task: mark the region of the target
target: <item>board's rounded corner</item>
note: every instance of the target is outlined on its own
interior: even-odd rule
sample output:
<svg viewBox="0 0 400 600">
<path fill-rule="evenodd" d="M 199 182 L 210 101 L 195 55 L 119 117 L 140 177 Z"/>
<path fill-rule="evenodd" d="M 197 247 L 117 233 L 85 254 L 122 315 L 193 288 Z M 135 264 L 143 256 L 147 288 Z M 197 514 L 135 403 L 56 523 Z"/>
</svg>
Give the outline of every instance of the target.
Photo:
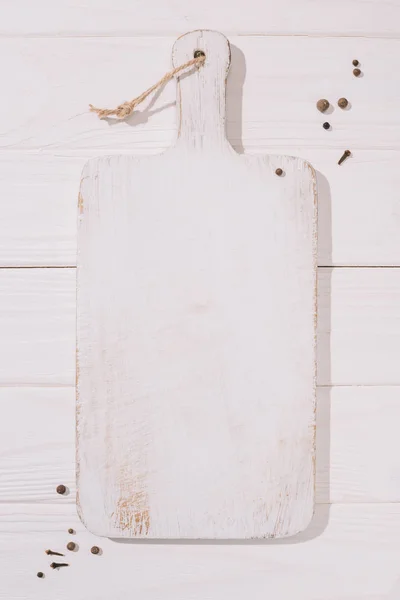
<svg viewBox="0 0 400 600">
<path fill-rule="evenodd" d="M 85 162 L 82 167 L 81 172 L 81 183 L 84 178 L 89 176 L 91 171 L 91 167 L 95 164 L 98 164 L 100 158 L 103 158 L 101 157 L 89 157 Z"/>
<path fill-rule="evenodd" d="M 315 186 L 316 186 L 317 182 L 317 171 L 313 165 L 308 160 L 301 157 L 294 157 L 301 161 L 303 164 L 304 168 L 308 170 L 311 177 L 313 181 Z"/>
<path fill-rule="evenodd" d="M 281 537 L 287 538 L 291 538 L 305 533 L 312 525 L 315 515 L 315 500 L 311 503 L 310 508 L 304 515 L 302 523 L 298 525 L 294 531 L 291 531 Z"/>
<path fill-rule="evenodd" d="M 82 524 L 88 532 L 97 537 L 107 538 L 118 537 L 113 535 L 108 531 L 106 531 L 100 527 L 96 524 L 91 522 L 90 517 L 88 519 L 79 500 L 79 497 L 77 497 L 76 504 L 76 511 L 79 519 Z"/>
<path fill-rule="evenodd" d="M 315 167 L 307 160 L 305 160 L 305 165 L 308 169 L 313 180 L 315 188 L 316 190 L 317 182 L 317 171 Z"/>
<path fill-rule="evenodd" d="M 309 161 L 305 159 L 301 159 L 303 162 L 304 166 L 308 171 L 310 175 L 313 192 L 314 216 L 315 227 L 316 227 L 318 211 L 318 180 L 317 171 L 313 165 Z M 317 227 L 315 231 L 317 237 Z"/>
<path fill-rule="evenodd" d="M 305 165 L 309 170 L 312 176 L 312 177 L 316 179 L 316 170 L 314 166 L 307 160 L 305 159 L 301 159 L 303 160 Z"/>
</svg>

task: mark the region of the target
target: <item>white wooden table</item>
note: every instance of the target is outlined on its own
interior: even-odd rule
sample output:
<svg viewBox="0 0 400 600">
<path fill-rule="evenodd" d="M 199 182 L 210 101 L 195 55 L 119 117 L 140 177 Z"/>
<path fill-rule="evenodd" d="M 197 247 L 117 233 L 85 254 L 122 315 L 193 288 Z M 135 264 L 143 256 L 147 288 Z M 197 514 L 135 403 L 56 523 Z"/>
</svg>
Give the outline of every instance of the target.
<svg viewBox="0 0 400 600">
<path fill-rule="evenodd" d="M 121 600 L 131 596 L 143 600 L 281 599 L 304 600 L 397 600 L 400 596 L 400 454 L 398 450 L 398 425 L 400 417 L 400 181 L 400 74 L 400 2 L 366 4 L 360 0 L 263 2 L 195 2 L 179 0 L 173 3 L 120 0 L 82 3 L 72 0 L 30 2 L 19 0 L 2 7 L 0 30 L 0 63 L 4 86 L 0 101 L 0 396 L 3 410 L 0 425 L 0 599 Z M 75 288 L 76 203 L 81 167 L 89 157 L 116 153 L 158 153 L 171 144 L 174 137 L 174 84 L 170 84 L 156 100 L 126 122 L 110 125 L 86 111 L 89 102 L 110 107 L 143 91 L 170 67 L 170 48 L 177 35 L 196 28 L 216 28 L 228 36 L 233 46 L 232 67 L 228 85 L 228 138 L 238 151 L 300 155 L 318 170 L 319 198 L 319 287 L 317 479 L 317 510 L 311 528 L 298 537 L 280 542 L 234 544 L 142 544 L 99 539 L 84 531 L 76 515 L 74 474 Z M 75 528 L 79 551 L 68 555 L 71 567 L 57 573 L 49 571 L 45 548 L 60 549 L 69 541 L 68 527 Z M 326 118 L 314 108 L 318 98 L 328 98 L 335 107 Z M 343 112 L 335 103 L 342 96 L 349 98 L 352 108 Z M 346 148 L 351 149 L 353 157 L 339 167 L 336 162 Z M 59 482 L 69 486 L 70 494 L 63 498 L 54 492 Z M 354 57 L 361 61 L 362 78 L 352 76 Z M 103 548 L 101 557 L 89 554 L 93 543 Z M 329 119 L 333 129 L 327 133 L 320 124 Z M 38 570 L 46 571 L 44 581 L 35 577 Z"/>
</svg>

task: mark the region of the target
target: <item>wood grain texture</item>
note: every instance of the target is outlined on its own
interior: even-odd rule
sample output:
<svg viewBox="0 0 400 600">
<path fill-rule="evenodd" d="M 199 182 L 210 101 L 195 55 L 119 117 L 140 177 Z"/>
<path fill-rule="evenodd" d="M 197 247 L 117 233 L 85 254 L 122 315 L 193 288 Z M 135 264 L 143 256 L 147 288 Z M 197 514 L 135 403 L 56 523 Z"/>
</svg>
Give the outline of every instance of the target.
<svg viewBox="0 0 400 600">
<path fill-rule="evenodd" d="M 302 159 L 280 156 L 250 157 L 236 154 L 225 139 L 225 82 L 230 61 L 229 41 L 217 32 L 196 31 L 179 38 L 173 49 L 174 67 L 189 61 L 198 47 L 206 52 L 204 66 L 178 78 L 178 144 L 162 156 L 142 159 L 118 155 L 90 161 L 84 169 L 80 194 L 78 238 L 77 420 L 78 504 L 82 520 L 91 531 L 111 537 L 188 538 L 241 538 L 286 537 L 304 529 L 311 519 L 314 499 L 314 453 L 316 285 L 316 194 L 313 168 Z M 277 167 L 283 168 L 284 176 L 276 176 Z"/>
<path fill-rule="evenodd" d="M 245 37 L 233 37 L 232 62 L 227 91 L 227 137 L 237 151 L 252 154 L 276 153 L 302 157 L 314 165 L 318 177 L 320 230 L 319 265 L 400 265 L 400 203 L 396 190 L 400 184 L 399 157 L 400 124 L 394 106 L 399 105 L 400 41 L 394 40 Z M 111 107 L 145 89 L 170 68 L 171 37 L 140 37 L 132 39 L 0 39 L 0 60 L 5 86 L 14 92 L 0 97 L 0 191 L 3 201 L 0 228 L 0 265 L 11 266 L 39 265 L 43 266 L 74 265 L 76 261 L 75 201 L 81 168 L 88 158 L 106 154 L 153 154 L 162 152 L 173 143 L 176 130 L 174 103 L 176 99 L 174 85 L 168 84 L 154 103 L 145 104 L 125 123 L 101 122 L 87 110 L 89 101 Z M 334 111 L 324 118 L 315 107 L 316 100 L 323 96 L 330 98 Z M 365 76 L 357 80 L 352 74 L 351 60 L 355 55 L 362 61 Z M 338 168 L 337 161 L 345 148 L 352 149 L 352 158 Z M 345 95 L 351 103 L 351 109 L 344 111 L 337 107 L 336 100 Z M 333 124 L 328 133 L 320 127 L 326 117 Z M 131 56 L 141 56 L 141 61 L 132 60 Z"/>
<path fill-rule="evenodd" d="M 395 451 L 397 444 L 397 430 L 400 417 L 400 387 L 389 387 L 342 386 L 333 388 L 317 388 L 316 503 L 339 503 L 400 502 L 400 462 L 399 453 Z M 24 387 L 0 388 L 0 404 L 7 407 L 9 418 L 0 420 L 0 503 L 22 503 L 75 504 L 75 390 L 72 386 L 68 388 L 47 387 Z M 54 490 L 59 483 L 66 484 L 71 492 L 62 499 Z M 10 427 L 10 422 L 18 424 L 18 428 Z M 380 441 L 371 443 L 371 431 L 375 440 Z"/>
<path fill-rule="evenodd" d="M 353 502 L 400 502 L 400 461 L 396 450 L 398 443 L 398 425 L 400 414 L 400 388 L 389 386 L 377 387 L 355 386 L 330 387 L 318 388 L 317 435 L 317 501 L 334 503 Z"/>
<path fill-rule="evenodd" d="M 400 269 L 391 269 L 378 268 L 374 269 L 322 269 L 319 278 L 319 309 L 318 346 L 318 382 L 322 385 L 389 385 L 399 383 L 400 373 L 398 367 L 400 359 L 400 322 L 398 317 L 400 306 Z"/>
<path fill-rule="evenodd" d="M 154 35 L 161 34 L 177 35 L 195 28 L 220 30 L 227 35 L 240 34 L 270 34 L 316 35 L 399 37 L 400 31 L 400 9 L 398 0 L 382 3 L 359 0 L 337 0 L 334 4 L 325 0 L 316 3 L 311 0 L 304 0 L 300 3 L 289 0 L 283 0 L 278 6 L 271 0 L 267 0 L 261 4 L 255 0 L 249 0 L 244 8 L 242 2 L 229 2 L 221 0 L 216 4 L 208 0 L 199 3 L 192 0 L 176 0 L 168 5 L 161 0 L 155 0 L 150 4 L 143 0 L 115 0 L 112 5 L 108 0 L 99 0 L 83 3 L 78 0 L 58 0 L 56 4 L 50 0 L 39 0 L 34 7 L 25 0 L 15 0 L 2 15 L 0 35 L 9 36 L 118 36 L 123 37 L 144 34 Z"/>
<path fill-rule="evenodd" d="M 75 503 L 75 388 L 47 387 L 0 387 L 0 404 L 7 409 L 8 419 L 0 419 L 0 454 L 1 458 L 0 477 L 0 502 L 23 503 L 60 503 L 60 497 L 55 490 L 60 483 L 68 487 L 69 493 L 62 498 L 63 503 Z"/>
<path fill-rule="evenodd" d="M 4 39 L 0 54 L 3 88 L 0 133 L 0 265 L 75 265 L 75 204 L 78 173 L 86 159 L 103 153 L 159 153 L 172 143 L 174 132 L 174 86 L 167 87 L 149 110 L 145 107 L 130 125 L 106 126 L 84 112 L 89 101 L 113 105 L 143 90 L 169 68 L 170 39 L 154 37 L 155 33 L 177 34 L 196 27 L 218 28 L 226 33 L 294 33 L 288 44 L 258 37 L 236 38 L 228 92 L 228 137 L 238 151 L 298 155 L 310 161 L 318 171 L 319 194 L 320 241 L 319 265 L 399 265 L 398 196 L 398 49 L 389 42 L 362 39 L 369 36 L 399 36 L 399 0 L 384 2 L 356 0 L 286 2 L 197 2 L 143 3 L 136 0 L 36 1 L 16 0 L 2 5 L 0 29 L 1 36 L 58 36 L 52 39 Z M 96 540 L 80 525 L 70 496 L 62 498 L 53 494 L 53 483 L 59 483 L 53 456 L 59 456 L 62 479 L 70 484 L 73 467 L 72 387 L 69 391 L 68 410 L 50 404 L 61 400 L 57 391 L 41 398 L 27 388 L 4 389 L 0 427 L 1 474 L 4 465 L 0 497 L 14 504 L 2 508 L 0 540 L 1 599 L 124 599 L 136 594 L 145 600 L 196 600 L 246 597 L 303 600 L 399 600 L 398 506 L 332 506 L 328 526 L 324 507 L 317 507 L 320 525 L 311 541 L 291 545 L 236 546 L 194 546 L 118 544 L 102 539 L 103 557 L 92 557 L 88 550 Z M 396 388 L 390 401 L 385 383 L 381 391 L 368 388 L 334 388 L 322 406 L 331 407 L 318 424 L 325 445 L 330 414 L 330 499 L 399 501 L 394 485 L 397 475 L 395 425 L 398 421 Z M 4 279 L 2 317 L 19 306 L 19 318 L 12 317 L 15 330 L 1 325 L 1 380 L 25 385 L 31 381 L 74 381 L 74 319 L 69 308 L 74 301 L 74 285 L 65 291 L 57 270 L 37 287 L 28 278 L 16 288 L 14 277 Z M 334 372 L 338 353 L 350 363 L 358 354 L 358 341 L 370 354 L 363 375 L 366 381 L 385 381 L 386 352 L 396 351 L 398 315 L 392 312 L 398 291 L 395 275 L 378 279 L 369 271 L 370 284 L 361 302 L 369 307 L 363 313 L 365 337 L 355 332 L 349 348 L 333 335 L 326 379 Z M 326 328 L 347 328 L 350 340 L 353 290 L 357 287 L 357 274 L 352 284 L 332 276 L 330 297 L 325 293 L 320 303 L 330 300 L 335 318 Z M 64 546 L 68 539 L 66 528 L 76 524 L 81 547 L 68 571 L 51 574 L 43 550 L 50 545 Z M 345 94 L 353 105 L 349 112 L 332 112 L 333 135 L 316 138 L 323 116 L 306 112 L 326 93 L 332 102 Z M 392 333 L 385 325 L 375 352 L 368 327 L 379 328 L 378 311 L 386 312 L 386 300 L 393 319 Z M 326 473 L 317 462 L 318 498 L 328 500 Z M 348 62 L 355 58 L 361 60 L 364 78 L 353 83 Z M 350 145 L 354 156 L 343 169 L 335 167 L 339 154 Z M 301 34 L 316 37 L 314 51 L 304 53 Z M 17 504 L 20 499 L 53 502 L 53 507 Z M 52 437 L 51 420 L 59 427 L 60 444 Z M 319 45 L 318 35 L 340 35 Z M 41 288 L 49 296 L 39 311 Z M 38 580 L 34 574 L 43 567 L 47 580 Z M 118 36 L 105 39 L 82 39 L 87 35 Z M 24 358 L 21 371 L 15 372 L 20 354 Z M 141 33 L 150 35 L 147 45 L 140 38 Z M 358 381 L 362 364 L 356 359 Z M 9 437 L 14 428 L 15 443 Z"/>
<path fill-rule="evenodd" d="M 299 146 L 280 147 L 280 152 L 290 156 L 301 156 L 312 163 L 317 172 L 318 200 L 318 265 L 400 265 L 400 203 L 395 190 L 400 187 L 399 152 L 390 150 L 359 150 L 341 167 L 337 166 L 338 150 L 303 147 Z M 76 199 L 81 169 L 91 154 L 63 156 L 38 153 L 4 152 L 0 153 L 0 193 L 7 201 L 2 203 L 2 218 L 0 222 L 0 266 L 70 266 L 76 264 Z M 251 153 L 274 153 L 277 149 L 267 145 L 268 140 L 260 141 L 260 146 L 252 149 Z M 105 151 L 93 148 L 92 154 L 101 154 Z M 143 147 L 134 151 L 143 152 Z M 123 150 L 113 150 L 114 154 Z"/>
<path fill-rule="evenodd" d="M 62 158 L 38 154 L 33 155 L 10 152 L 1 152 L 0 157 L 0 190 L 2 218 L 0 220 L 0 266 L 67 266 L 76 264 L 76 198 L 78 194 L 81 169 L 86 160 L 79 157 Z"/>
<path fill-rule="evenodd" d="M 400 118 L 394 109 L 400 101 L 400 40 L 377 40 L 354 38 L 252 37 L 232 36 L 232 68 L 228 82 L 227 124 L 228 138 L 237 147 L 243 146 L 248 152 L 273 146 L 278 154 L 282 147 L 295 146 L 342 150 L 349 147 L 353 152 L 368 149 L 400 149 Z M 159 152 L 173 143 L 176 131 L 174 103 L 176 98 L 174 86 L 170 83 L 154 103 L 150 100 L 124 123 L 113 124 L 99 121 L 96 116 L 88 111 L 88 103 L 112 107 L 141 93 L 161 77 L 171 67 L 170 50 L 175 37 L 140 37 L 131 39 L 0 39 L 0 65 L 5 86 L 14 93 L 0 96 L 0 150 L 31 151 L 60 155 L 101 150 L 103 154 L 111 150 Z M 334 108 L 329 117 L 333 128 L 328 132 L 321 127 L 325 117 L 315 108 L 317 99 L 327 97 Z M 361 61 L 364 77 L 353 77 L 351 60 L 356 57 Z M 352 105 L 348 111 L 337 108 L 337 99 L 345 95 Z M 9 119 L 10 113 L 14 116 L 11 128 Z M 139 55 L 142 60 L 131 60 Z"/>
<path fill-rule="evenodd" d="M 255 541 L 232 544 L 216 544 L 126 543 L 97 538 L 86 531 L 79 521 L 73 506 L 63 505 L 60 497 L 60 505 L 0 505 L 0 561 L 2 565 L 2 581 L 0 597 L 5 600 L 19 600 L 24 597 L 33 600 L 88 600 L 124 600 L 132 596 L 147 600 L 205 600 L 219 600 L 227 597 L 239 600 L 249 596 L 257 600 L 265 600 L 266 596 L 279 600 L 293 598 L 300 600 L 398 600 L 400 589 L 399 564 L 400 508 L 398 504 L 345 505 L 319 506 L 312 524 L 308 531 L 291 540 Z M 54 574 L 49 568 L 50 559 L 43 554 L 46 547 L 63 549 L 70 538 L 66 532 L 69 527 L 76 528 L 79 552 L 67 554 L 70 568 Z M 88 551 L 94 543 L 103 549 L 103 555 L 95 557 Z M 42 581 L 35 577 L 38 569 L 45 571 L 46 579 Z"/>
<path fill-rule="evenodd" d="M 75 366 L 74 348 L 75 344 L 76 282 L 75 269 L 60 269 L 55 271 L 46 269 L 0 269 L 0 385 L 41 384 L 49 385 L 58 384 L 72 384 L 74 380 Z"/>
<path fill-rule="evenodd" d="M 389 268 L 340 269 L 320 269 L 318 276 L 318 336 L 317 347 L 318 365 L 317 372 L 319 385 L 400 385 L 399 361 L 400 283 L 400 270 Z M 0 385 L 75 385 L 75 343 L 76 278 L 75 269 L 0 269 L 0 326 L 2 333 L 0 344 Z"/>
</svg>

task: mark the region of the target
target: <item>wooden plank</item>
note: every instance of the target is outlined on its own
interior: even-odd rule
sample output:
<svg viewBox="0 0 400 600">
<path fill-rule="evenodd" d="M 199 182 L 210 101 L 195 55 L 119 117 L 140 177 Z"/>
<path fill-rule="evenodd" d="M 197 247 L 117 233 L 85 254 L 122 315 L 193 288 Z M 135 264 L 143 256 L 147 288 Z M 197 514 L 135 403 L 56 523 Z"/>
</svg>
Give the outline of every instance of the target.
<svg viewBox="0 0 400 600">
<path fill-rule="evenodd" d="M 34 155 L 9 152 L 2 152 L 0 156 L 0 194 L 3 199 L 2 206 L 2 217 L 0 221 L 0 266 L 67 266 L 76 264 L 76 199 L 78 195 L 80 174 L 85 158 L 43 156 L 39 152 Z"/>
<path fill-rule="evenodd" d="M 3 13 L 0 31 L 1 35 L 68 36 L 125 36 L 141 34 L 180 34 L 193 29 L 204 28 L 221 30 L 226 34 L 239 33 L 260 34 L 326 35 L 399 36 L 400 10 L 398 0 L 388 3 L 366 3 L 361 0 L 338 0 L 334 3 L 324 2 L 316 3 L 311 0 L 303 0 L 301 6 L 293 0 L 282 0 L 277 11 L 275 3 L 270 0 L 260 3 L 255 0 L 249 0 L 244 11 L 241 2 L 229 2 L 222 0 L 216 4 L 206 0 L 200 3 L 177 0 L 168 5 L 160 0 L 150 3 L 140 0 L 117 0 L 112 5 L 106 0 L 82 3 L 77 0 L 58 0 L 57 4 L 48 0 L 38 0 L 34 8 L 25 0 L 15 0 Z"/>
<path fill-rule="evenodd" d="M 400 383 L 400 374 L 398 366 L 400 361 L 400 269 L 375 268 L 349 269 L 344 268 L 334 269 L 320 269 L 319 277 L 318 326 L 318 384 L 323 385 L 394 385 Z"/>
<path fill-rule="evenodd" d="M 343 168 L 337 166 L 338 150 L 292 147 L 288 146 L 280 149 L 284 154 L 294 156 L 299 155 L 311 162 L 317 171 L 319 218 L 319 264 L 324 266 L 331 265 L 400 265 L 400 206 L 396 192 L 400 185 L 399 152 L 390 150 L 358 150 Z M 0 195 L 8 200 L 3 203 L 0 225 L 0 266 L 68 266 L 76 264 L 76 200 L 81 169 L 90 155 L 65 157 L 39 153 L 4 152 L 0 153 Z M 257 154 L 263 152 L 274 153 L 273 146 L 261 145 L 253 151 Z M 92 150 L 97 154 L 103 154 L 102 150 Z"/>
<path fill-rule="evenodd" d="M 400 205 L 396 192 L 400 176 L 398 168 L 400 125 L 391 107 L 399 100 L 400 41 L 384 40 L 235 37 L 231 72 L 228 80 L 227 135 L 234 148 L 251 153 L 281 153 L 300 156 L 311 162 L 318 171 L 320 230 L 319 265 L 400 265 Z M 173 84 L 169 84 L 150 109 L 146 105 L 126 123 L 101 122 L 86 110 L 89 101 L 111 106 L 147 87 L 168 67 L 172 37 L 115 40 L 109 39 L 4 39 L 0 41 L 2 72 L 13 94 L 0 97 L 0 192 L 5 199 L 0 231 L 0 266 L 75 265 L 75 202 L 80 166 L 91 156 L 118 153 L 158 153 L 171 144 L 176 131 L 174 102 L 176 96 Z M 327 96 L 336 110 L 329 116 L 333 129 L 327 133 L 321 126 L 324 117 L 315 108 L 316 99 Z M 354 54 L 363 60 L 364 78 L 356 79 L 351 72 L 351 58 Z M 345 94 L 352 104 L 351 110 L 342 111 L 334 103 Z M 354 154 L 341 168 L 337 164 L 338 158 L 347 146 Z M 264 60 L 264 56 L 280 56 L 279 61 Z M 136 55 L 141 55 L 141 61 L 130 61 Z"/>
<path fill-rule="evenodd" d="M 74 379 L 75 365 L 75 313 L 76 309 L 75 292 L 75 269 L 6 269 L 0 271 L 0 385 L 31 384 L 72 384 Z"/>
<path fill-rule="evenodd" d="M 60 503 L 60 497 L 55 490 L 58 484 L 65 484 L 70 492 L 62 498 L 63 503 L 75 503 L 75 389 L 71 387 L 62 388 L 58 387 L 1 387 L 0 392 L 0 404 L 7 409 L 7 417 L 0 420 L 0 454 L 2 458 L 0 472 L 0 502 L 25 502 Z M 18 423 L 18 427 L 10 427 L 10 422 Z"/>
<path fill-rule="evenodd" d="M 77 307 L 77 416 L 78 511 L 90 530 L 107 537 L 191 539 L 290 537 L 307 527 L 313 513 L 314 493 L 316 334 L 316 179 L 312 167 L 301 159 L 278 155 L 246 156 L 235 153 L 225 138 L 225 88 L 231 53 L 227 38 L 218 32 L 198 31 L 183 36 L 173 45 L 173 65 L 177 67 L 192 59 L 195 48 L 203 49 L 206 59 L 201 67 L 179 77 L 179 137 L 174 147 L 162 156 L 140 159 L 119 155 L 89 161 L 82 174 L 78 234 Z"/>
<path fill-rule="evenodd" d="M 400 40 L 373 40 L 365 38 L 251 37 L 230 37 L 232 45 L 232 66 L 228 82 L 227 128 L 230 141 L 251 151 L 265 144 L 275 147 L 275 152 L 286 146 L 312 146 L 319 149 L 334 148 L 340 153 L 345 149 L 400 149 L 400 118 L 392 108 L 400 101 Z M 176 97 L 174 84 L 169 84 L 154 104 L 146 103 L 125 123 L 101 121 L 87 109 L 90 102 L 98 106 L 114 106 L 141 93 L 170 68 L 170 53 L 175 37 L 141 37 L 117 39 L 0 39 L 0 65 L 5 86 L 14 93 L 0 96 L 0 117 L 1 149 L 39 151 L 64 155 L 68 152 L 102 150 L 105 154 L 111 149 L 159 151 L 173 142 L 176 132 L 174 103 Z M 331 131 L 325 131 L 321 125 L 327 118 L 314 107 L 318 99 L 327 97 L 334 109 L 328 116 L 332 126 Z M 364 77 L 353 77 L 352 58 L 360 59 Z M 338 109 L 336 102 L 343 95 L 351 102 L 351 110 Z"/>
<path fill-rule="evenodd" d="M 355 502 L 400 502 L 400 459 L 396 451 L 398 436 L 398 426 L 400 415 L 400 388 L 388 386 L 378 387 L 352 386 L 318 388 L 317 421 L 317 501 L 334 503 Z"/>
<path fill-rule="evenodd" d="M 317 170 L 319 223 L 318 222 L 319 266 L 387 266 L 400 265 L 400 204 L 395 191 L 400 184 L 399 153 L 392 151 L 360 150 L 354 152 L 348 162 L 339 167 L 336 160 L 338 156 L 335 151 L 293 148 L 293 154 L 299 154 L 310 160 Z"/>
<path fill-rule="evenodd" d="M 349 387 L 342 386 L 333 388 L 318 388 L 317 405 L 316 502 L 321 503 L 339 503 L 400 502 L 400 457 L 396 451 L 398 422 L 400 418 L 400 387 Z M 0 404 L 7 407 L 7 419 L 0 420 L 0 454 L 2 458 L 0 469 L 0 503 L 28 503 L 75 504 L 75 388 L 39 387 L 10 388 L 2 387 L 0 391 Z M 54 491 L 59 483 L 67 484 L 70 494 L 62 498 Z M 10 428 L 9 422 L 18 422 L 18 428 Z M 371 431 L 376 442 L 371 444 Z"/>
<path fill-rule="evenodd" d="M 400 269 L 385 268 L 319 269 L 318 334 L 318 384 L 323 385 L 400 385 L 399 358 Z M 2 333 L 0 344 L 0 385 L 75 385 L 75 269 L 0 269 L 0 329 Z"/>
<path fill-rule="evenodd" d="M 240 600 L 247 596 L 259 600 L 269 597 L 279 600 L 294 598 L 298 600 L 397 600 L 400 593 L 399 560 L 400 508 L 398 504 L 341 505 L 317 507 L 312 527 L 296 539 L 224 544 L 155 544 L 123 543 L 97 538 L 86 531 L 80 523 L 73 506 L 64 504 L 61 497 L 59 505 L 37 505 L 9 504 L 0 506 L 0 561 L 2 565 L 2 595 L 9 600 L 28 598 L 32 600 L 85 600 L 89 598 L 123 600 L 133 594 L 142 600 L 172 600 L 187 598 L 195 600 L 230 598 Z M 66 533 L 69 527 L 75 528 L 80 551 L 66 555 L 71 567 L 56 573 L 50 570 L 51 557 L 45 557 L 44 548 L 63 550 L 71 537 Z M 103 550 L 102 556 L 90 555 L 90 546 L 98 544 Z M 36 573 L 40 569 L 47 575 L 44 580 L 36 579 Z"/>
</svg>

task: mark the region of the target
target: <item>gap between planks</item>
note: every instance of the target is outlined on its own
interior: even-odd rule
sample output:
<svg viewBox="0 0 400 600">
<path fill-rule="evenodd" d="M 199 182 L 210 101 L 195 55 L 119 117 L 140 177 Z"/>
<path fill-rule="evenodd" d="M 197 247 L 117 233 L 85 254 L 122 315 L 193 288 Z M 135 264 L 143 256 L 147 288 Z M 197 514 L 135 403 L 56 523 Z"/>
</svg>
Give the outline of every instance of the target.
<svg viewBox="0 0 400 600">
<path fill-rule="evenodd" d="M 400 265 L 318 265 L 318 269 L 347 269 L 351 270 L 358 269 L 399 269 Z M 0 270 L 35 269 L 52 269 L 56 270 L 63 269 L 77 269 L 76 265 L 9 265 L 0 266 Z"/>
</svg>

